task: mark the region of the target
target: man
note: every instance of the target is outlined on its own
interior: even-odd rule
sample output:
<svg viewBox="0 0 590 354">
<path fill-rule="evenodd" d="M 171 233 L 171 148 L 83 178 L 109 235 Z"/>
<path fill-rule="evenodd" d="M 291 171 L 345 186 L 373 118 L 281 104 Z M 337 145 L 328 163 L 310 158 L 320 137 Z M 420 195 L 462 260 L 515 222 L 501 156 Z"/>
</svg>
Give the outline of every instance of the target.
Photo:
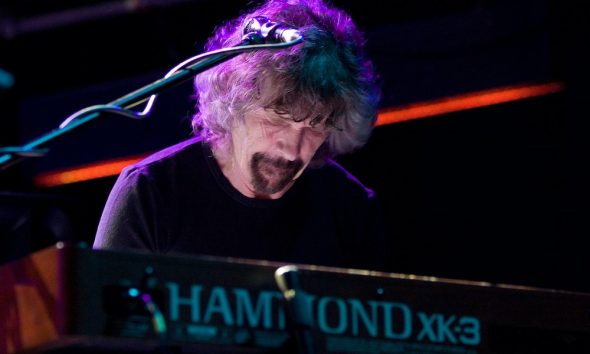
<svg viewBox="0 0 590 354">
<path fill-rule="evenodd" d="M 248 13 L 221 26 L 207 44 L 207 51 L 236 45 L 242 39 L 244 26 L 253 17 L 260 16 L 298 28 L 304 35 L 304 42 L 284 49 L 264 50 L 241 54 L 198 75 L 194 81 L 198 99 L 198 111 L 193 120 L 195 138 L 164 150 L 131 167 L 126 168 L 117 181 L 109 197 L 99 225 L 94 247 L 147 249 L 154 252 L 203 254 L 334 266 L 377 269 L 380 265 L 383 233 L 375 194 L 329 158 L 358 149 L 367 141 L 375 121 L 378 95 L 371 64 L 363 55 L 363 38 L 347 14 L 318 0 L 270 0 Z"/>
</svg>

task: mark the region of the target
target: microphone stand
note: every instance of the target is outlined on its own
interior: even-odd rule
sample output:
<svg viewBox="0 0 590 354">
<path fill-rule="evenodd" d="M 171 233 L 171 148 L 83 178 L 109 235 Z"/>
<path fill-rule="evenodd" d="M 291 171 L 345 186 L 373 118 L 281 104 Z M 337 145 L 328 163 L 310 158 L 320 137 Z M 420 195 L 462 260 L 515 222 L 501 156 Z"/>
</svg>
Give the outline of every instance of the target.
<svg viewBox="0 0 590 354">
<path fill-rule="evenodd" d="M 275 272 L 275 282 L 281 291 L 286 302 L 287 312 L 287 317 L 291 325 L 293 333 L 295 337 L 297 352 L 300 354 L 316 354 L 316 344 L 311 329 L 313 325 L 313 316 L 311 306 L 311 295 L 307 294 L 300 287 L 299 282 L 298 267 L 291 265 L 279 267 Z"/>
<path fill-rule="evenodd" d="M 90 106 L 75 113 L 69 117 L 57 128 L 21 146 L 0 148 L 0 172 L 27 158 L 44 156 L 49 150 L 39 147 L 77 128 L 97 119 L 101 112 L 109 112 L 123 115 L 130 118 L 141 119 L 148 115 L 157 93 L 178 85 L 203 71 L 244 52 L 253 51 L 266 48 L 271 49 L 288 47 L 303 41 L 303 35 L 286 42 L 280 41 L 276 43 L 264 43 L 278 40 L 270 37 L 269 31 L 262 31 L 258 28 L 253 29 L 248 25 L 245 30 L 252 31 L 245 34 L 242 39 L 241 43 L 236 46 L 204 53 L 184 61 L 169 72 L 165 78 L 156 81 L 104 105 Z M 129 109 L 141 103 L 149 99 L 144 112 L 138 113 Z"/>
</svg>

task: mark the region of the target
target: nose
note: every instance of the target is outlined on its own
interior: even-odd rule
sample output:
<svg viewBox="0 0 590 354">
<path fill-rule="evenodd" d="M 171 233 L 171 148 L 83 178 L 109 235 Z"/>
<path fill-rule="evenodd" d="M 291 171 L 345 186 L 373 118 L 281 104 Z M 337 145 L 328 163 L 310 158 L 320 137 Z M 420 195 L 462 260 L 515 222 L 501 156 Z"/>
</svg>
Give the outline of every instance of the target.
<svg viewBox="0 0 590 354">
<path fill-rule="evenodd" d="M 301 129 L 305 126 L 298 124 L 296 124 L 282 131 L 277 138 L 276 143 L 277 148 L 280 156 L 288 160 L 289 161 L 293 161 L 299 158 L 302 148 L 304 142 L 305 134 L 305 129 Z"/>
</svg>

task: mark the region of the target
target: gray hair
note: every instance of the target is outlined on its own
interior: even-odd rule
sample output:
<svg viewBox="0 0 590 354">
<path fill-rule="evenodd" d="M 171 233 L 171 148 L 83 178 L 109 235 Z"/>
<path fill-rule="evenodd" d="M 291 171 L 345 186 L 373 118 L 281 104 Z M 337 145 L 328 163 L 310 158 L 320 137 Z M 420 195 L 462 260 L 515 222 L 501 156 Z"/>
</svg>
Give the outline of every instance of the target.
<svg viewBox="0 0 590 354">
<path fill-rule="evenodd" d="M 207 51 L 236 45 L 241 41 L 243 28 L 249 19 L 256 16 L 264 16 L 273 21 L 286 23 L 301 29 L 305 38 L 305 42 L 283 49 L 267 49 L 241 54 L 198 75 L 195 79 L 196 96 L 198 100 L 197 111 L 192 121 L 194 133 L 211 144 L 219 144 L 230 139 L 233 119 L 243 119 L 245 113 L 257 107 L 270 108 L 282 114 L 289 114 L 296 122 L 309 119 L 311 125 L 324 124 L 335 128 L 313 158 L 315 163 L 321 163 L 326 158 L 350 152 L 364 145 L 370 136 L 376 118 L 379 95 L 372 64 L 364 55 L 364 38 L 351 19 L 344 11 L 330 6 L 320 0 L 269 0 L 252 11 L 224 24 L 217 29 L 206 45 Z"/>
</svg>

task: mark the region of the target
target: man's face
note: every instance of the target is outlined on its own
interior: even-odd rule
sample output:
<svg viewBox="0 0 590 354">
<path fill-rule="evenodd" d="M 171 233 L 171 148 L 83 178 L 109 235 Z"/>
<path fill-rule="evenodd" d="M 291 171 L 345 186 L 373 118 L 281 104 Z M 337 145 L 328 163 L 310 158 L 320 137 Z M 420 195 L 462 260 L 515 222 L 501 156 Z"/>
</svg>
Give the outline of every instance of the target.
<svg viewBox="0 0 590 354">
<path fill-rule="evenodd" d="M 281 197 L 292 185 L 312 159 L 318 149 L 329 135 L 330 130 L 321 123 L 311 127 L 308 120 L 299 122 L 294 121 L 289 115 L 280 115 L 272 110 L 260 108 L 246 113 L 244 122 L 236 122 L 232 134 L 232 148 L 230 160 L 232 164 L 229 178 L 233 185 L 244 194 L 250 197 L 275 199 Z"/>
</svg>

